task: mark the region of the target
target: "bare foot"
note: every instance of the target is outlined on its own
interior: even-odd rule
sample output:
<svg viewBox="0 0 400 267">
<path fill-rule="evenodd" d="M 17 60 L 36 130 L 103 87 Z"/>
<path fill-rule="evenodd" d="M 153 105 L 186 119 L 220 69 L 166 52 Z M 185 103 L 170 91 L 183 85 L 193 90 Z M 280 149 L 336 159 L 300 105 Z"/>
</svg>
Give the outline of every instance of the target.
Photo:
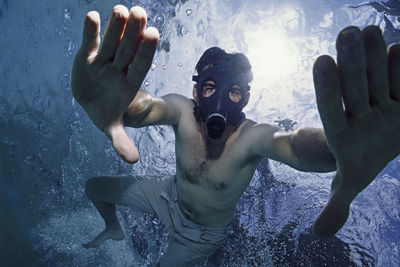
<svg viewBox="0 0 400 267">
<path fill-rule="evenodd" d="M 99 246 L 100 244 L 109 239 L 119 241 L 124 239 L 124 233 L 120 225 L 118 224 L 119 225 L 107 226 L 106 227 L 104 231 L 103 231 L 92 241 L 83 245 L 83 247 L 88 248 L 94 248 Z"/>
</svg>

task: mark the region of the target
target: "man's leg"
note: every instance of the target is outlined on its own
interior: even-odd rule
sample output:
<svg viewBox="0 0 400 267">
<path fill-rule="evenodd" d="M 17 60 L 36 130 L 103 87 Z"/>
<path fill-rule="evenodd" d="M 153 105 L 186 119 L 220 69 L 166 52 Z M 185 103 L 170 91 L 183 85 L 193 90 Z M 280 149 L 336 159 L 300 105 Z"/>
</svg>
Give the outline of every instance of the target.
<svg viewBox="0 0 400 267">
<path fill-rule="evenodd" d="M 124 239 L 124 234 L 117 217 L 116 210 L 116 204 L 125 206 L 134 207 L 138 210 L 146 212 L 152 212 L 152 209 L 150 205 L 144 201 L 143 193 L 138 184 L 139 179 L 131 177 L 115 177 L 104 176 L 100 177 L 95 177 L 88 180 L 85 186 L 85 192 L 87 196 L 93 203 L 101 215 L 105 222 L 105 229 L 91 242 L 84 244 L 84 248 L 96 247 L 106 240 L 110 239 L 115 240 L 120 240 Z"/>
</svg>

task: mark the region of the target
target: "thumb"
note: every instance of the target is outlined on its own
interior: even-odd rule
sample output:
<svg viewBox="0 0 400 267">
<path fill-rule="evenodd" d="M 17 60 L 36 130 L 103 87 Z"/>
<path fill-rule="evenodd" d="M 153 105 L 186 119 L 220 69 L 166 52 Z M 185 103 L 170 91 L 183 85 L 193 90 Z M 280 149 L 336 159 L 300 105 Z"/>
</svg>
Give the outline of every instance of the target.
<svg viewBox="0 0 400 267">
<path fill-rule="evenodd" d="M 323 239 L 329 238 L 336 234 L 342 227 L 345 223 L 349 215 L 349 206 L 343 206 L 337 203 L 331 198 L 330 200 L 319 215 L 316 220 L 313 226 L 313 232 L 319 237 Z"/>
<path fill-rule="evenodd" d="M 136 163 L 139 159 L 139 153 L 131 138 L 127 134 L 124 128 L 122 123 L 118 123 L 107 127 L 104 131 L 111 140 L 113 144 L 114 149 L 123 160 L 129 163 Z"/>
</svg>

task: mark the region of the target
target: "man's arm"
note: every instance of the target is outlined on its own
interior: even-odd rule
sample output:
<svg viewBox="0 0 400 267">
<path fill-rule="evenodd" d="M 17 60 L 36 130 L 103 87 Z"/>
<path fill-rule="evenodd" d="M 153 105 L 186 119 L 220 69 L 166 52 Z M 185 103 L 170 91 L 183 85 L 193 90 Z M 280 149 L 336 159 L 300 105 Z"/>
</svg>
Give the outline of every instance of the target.
<svg viewBox="0 0 400 267">
<path fill-rule="evenodd" d="M 330 151 L 336 160 L 337 171 L 331 185 L 330 199 L 316 220 L 313 226 L 314 233 L 323 238 L 331 237 L 344 225 L 348 217 L 351 203 L 357 195 L 369 185 L 383 168 L 400 153 L 400 143 L 398 138 L 400 134 L 400 44 L 394 44 L 387 48 L 381 30 L 375 26 L 369 26 L 361 31 L 355 27 L 347 27 L 339 33 L 336 44 L 337 50 L 337 63 L 329 56 L 320 56 L 314 64 L 313 73 L 317 104 L 323 126 L 325 131 L 326 141 L 329 145 Z M 296 132 L 290 137 L 279 137 L 278 133 L 268 133 L 264 131 L 267 140 L 260 152 L 266 151 L 270 153 L 272 157 L 287 163 L 292 166 L 301 166 L 302 153 L 307 153 L 308 150 L 300 147 L 313 147 L 308 141 L 313 134 Z M 318 154 L 320 150 L 309 149 L 308 153 L 313 155 Z"/>
<path fill-rule="evenodd" d="M 324 132 L 322 129 L 310 128 L 305 128 L 297 130 L 293 132 L 283 132 L 278 130 L 277 128 L 267 124 L 261 124 L 253 126 L 253 143 L 252 147 L 255 154 L 262 156 L 266 156 L 272 159 L 286 164 L 300 171 L 309 172 L 328 172 L 336 170 L 336 161 L 327 144 Z"/>
<path fill-rule="evenodd" d="M 181 108 L 183 101 L 189 101 L 186 97 L 176 94 L 169 94 L 162 97 L 161 98 L 153 97 L 147 92 L 143 90 L 139 90 L 137 94 L 126 110 L 123 117 L 125 126 L 137 128 L 153 125 L 171 125 L 176 126 L 179 122 L 181 114 Z"/>
<path fill-rule="evenodd" d="M 314 65 L 313 72 L 317 104 L 325 134 L 314 130 L 301 130 L 292 134 L 282 134 L 264 129 L 264 140 L 255 151 L 267 153 L 273 158 L 286 163 L 296 168 L 305 165 L 309 167 L 313 165 L 311 161 L 313 157 L 320 159 L 317 167 L 321 166 L 321 158 L 330 158 L 329 153 L 333 154 L 336 161 L 337 171 L 331 185 L 331 191 L 328 202 L 316 220 L 313 226 L 314 233 L 323 238 L 331 237 L 344 225 L 348 217 L 351 203 L 357 195 L 369 185 L 383 168 L 400 153 L 400 119 L 400 44 L 395 44 L 387 48 L 380 29 L 375 26 L 369 26 L 361 31 L 355 27 L 347 27 L 339 33 L 337 40 L 337 63 L 329 56 L 322 56 L 317 59 Z M 314 137 L 320 145 L 313 145 Z M 257 140 L 263 140 L 260 135 Z"/>
<path fill-rule="evenodd" d="M 288 145 L 297 159 L 299 163 L 298 170 L 310 172 L 330 172 L 336 170 L 336 161 L 328 146 L 323 129 L 311 128 L 304 128 L 298 130 L 291 134 L 289 134 L 289 140 L 285 139 L 284 134 L 277 134 L 274 138 L 275 145 L 278 154 L 284 145 L 285 146 L 288 141 Z"/>
</svg>

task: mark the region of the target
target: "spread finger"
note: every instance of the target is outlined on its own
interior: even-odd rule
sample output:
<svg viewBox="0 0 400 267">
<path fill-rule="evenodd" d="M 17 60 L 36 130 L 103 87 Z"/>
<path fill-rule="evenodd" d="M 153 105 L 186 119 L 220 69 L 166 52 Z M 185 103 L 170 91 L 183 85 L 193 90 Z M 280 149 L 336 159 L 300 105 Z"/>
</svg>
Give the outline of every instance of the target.
<svg viewBox="0 0 400 267">
<path fill-rule="evenodd" d="M 134 57 L 141 37 L 145 28 L 147 19 L 147 15 L 144 9 L 140 7 L 133 7 L 130 12 L 123 38 L 122 39 L 116 53 L 114 64 L 117 68 L 121 70 L 125 70 L 129 65 Z"/>
<path fill-rule="evenodd" d="M 147 73 L 151 66 L 154 55 L 156 50 L 159 37 L 158 30 L 152 27 L 148 27 L 143 34 L 143 39 L 140 44 L 137 52 L 132 63 L 129 68 L 127 79 L 132 88 L 139 88 L 143 81 Z"/>
<path fill-rule="evenodd" d="M 368 87 L 366 71 L 366 58 L 364 46 L 361 33 L 359 29 L 355 27 L 346 27 L 338 36 L 336 45 L 337 47 L 337 59 L 341 82 L 342 95 L 346 113 L 356 117 L 362 117 L 365 113 L 369 111 L 369 102 Z"/>
<path fill-rule="evenodd" d="M 99 15 L 96 11 L 92 11 L 87 14 L 85 19 L 82 39 L 82 43 L 80 48 L 80 52 L 82 56 L 86 59 L 97 53 L 98 48 L 100 40 L 99 34 L 100 32 L 100 19 Z"/>
<path fill-rule="evenodd" d="M 369 93 L 369 99 L 371 104 L 377 105 L 383 108 L 389 100 L 389 85 L 388 76 L 386 44 L 383 38 L 380 28 L 376 26 L 367 26 L 363 31 L 363 39 L 365 47 L 367 62 L 368 89 Z"/>
<path fill-rule="evenodd" d="M 342 129 L 345 124 L 345 114 L 343 108 L 340 87 L 340 80 L 336 65 L 333 59 L 328 56 L 321 56 L 316 61 L 314 65 L 313 72 L 314 82 L 316 93 L 318 109 L 321 117 L 322 122 L 327 133 L 332 133 L 340 129 Z"/>
<path fill-rule="evenodd" d="M 397 43 L 390 46 L 389 49 L 388 59 L 389 63 L 388 62 L 389 70 L 389 75 L 390 91 L 390 95 L 393 100 L 400 101 L 400 43 Z"/>
<path fill-rule="evenodd" d="M 98 56 L 96 60 L 100 65 L 106 64 L 114 59 L 116 50 L 118 46 L 124 31 L 126 22 L 128 18 L 129 13 L 126 7 L 121 5 L 118 5 L 114 7 L 107 26 Z"/>
</svg>

